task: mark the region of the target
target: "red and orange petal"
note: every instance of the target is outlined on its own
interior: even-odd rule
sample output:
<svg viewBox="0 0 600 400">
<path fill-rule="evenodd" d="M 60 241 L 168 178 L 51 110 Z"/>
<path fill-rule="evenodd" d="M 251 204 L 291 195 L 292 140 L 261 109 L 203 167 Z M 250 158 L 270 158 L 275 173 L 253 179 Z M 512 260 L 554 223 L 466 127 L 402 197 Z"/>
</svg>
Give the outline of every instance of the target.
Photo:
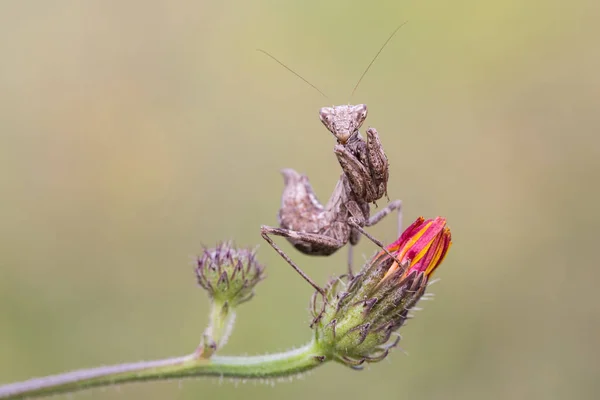
<svg viewBox="0 0 600 400">
<path fill-rule="evenodd" d="M 413 236 L 425 222 L 425 220 L 422 216 L 419 217 L 406 229 L 402 233 L 398 240 L 388 246 L 387 250 L 391 252 L 398 251 L 409 239 L 409 238 Z"/>
<path fill-rule="evenodd" d="M 419 259 L 415 261 L 407 271 L 407 274 L 413 271 L 417 271 L 425 273 L 425 275 L 429 277 L 434 271 L 443 261 L 451 245 L 451 234 L 449 228 L 446 227 L 432 242 L 429 246 L 425 254 Z"/>
<path fill-rule="evenodd" d="M 399 239 L 388 247 L 388 251 L 395 253 L 396 257 L 401 263 L 410 260 L 410 264 L 406 274 L 412 271 L 418 271 L 423 272 L 428 276 L 432 273 L 443 260 L 451 244 L 451 238 L 450 231 L 446 226 L 446 219 L 438 216 L 434 219 L 425 220 L 423 217 L 419 217 L 416 221 L 407 228 L 402 234 Z M 383 279 L 385 279 L 399 268 L 398 262 L 394 262 L 385 275 Z"/>
<path fill-rule="evenodd" d="M 417 232 L 424 222 L 426 220 L 421 216 L 414 222 L 408 227 L 402 233 L 398 239 L 387 247 L 388 252 L 397 256 L 398 250 L 402 248 L 404 244 L 408 241 L 415 232 Z M 382 258 L 388 257 L 387 253 L 382 250 L 374 257 L 373 262 L 376 262 Z M 391 268 L 398 269 L 395 262 L 396 267 L 392 266 Z M 401 258 L 395 257 L 399 259 Z M 389 273 L 385 276 L 389 275 Z"/>
</svg>

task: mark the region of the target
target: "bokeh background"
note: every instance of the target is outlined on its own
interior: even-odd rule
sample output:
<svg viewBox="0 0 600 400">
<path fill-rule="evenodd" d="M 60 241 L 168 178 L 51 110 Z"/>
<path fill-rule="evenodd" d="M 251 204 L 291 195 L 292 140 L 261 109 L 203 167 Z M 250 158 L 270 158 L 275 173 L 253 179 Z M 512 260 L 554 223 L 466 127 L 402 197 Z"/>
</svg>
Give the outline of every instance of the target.
<svg viewBox="0 0 600 400">
<path fill-rule="evenodd" d="M 319 122 L 317 110 L 324 105 L 365 102 L 370 108 L 367 124 L 378 128 L 391 163 L 389 195 L 404 200 L 406 224 L 418 216 L 447 216 L 455 243 L 432 289 L 437 296 L 403 330 L 403 350 L 359 373 L 331 363 L 292 383 L 238 385 L 213 379 L 134 384 L 76 395 L 88 399 L 183 399 L 244 397 L 249 399 L 362 398 L 439 399 L 593 399 L 600 393 L 600 314 L 597 247 L 600 170 L 600 51 L 598 47 L 600 6 L 597 0 L 391 1 L 84 1 L 24 1 L 0 2 L 0 383 L 85 367 L 186 354 L 194 349 L 207 320 L 207 298 L 194 282 L 193 261 L 204 245 L 231 238 L 243 246 L 259 246 L 259 259 L 267 265 L 269 278 L 258 287 L 256 299 L 240 308 L 235 330 L 223 354 L 257 354 L 280 351 L 302 344 L 310 338 L 308 304 L 312 290 L 263 242 L 258 232 L 261 224 L 275 225 L 283 182 L 278 170 L 289 166 L 307 174 L 322 201 L 326 201 L 341 171 L 332 152 L 334 139 Z M 278 242 L 319 282 L 345 270 L 345 250 L 327 258 L 304 257 L 282 240 Z M 409 21 L 385 49 L 352 98 L 351 88 L 389 34 L 404 19 Z M 255 48 L 267 49 L 329 95 L 327 100 Z M 370 231 L 388 243 L 396 238 L 394 220 L 389 218 Z M 354 257 L 360 262 L 376 250 L 363 239 Z"/>
</svg>

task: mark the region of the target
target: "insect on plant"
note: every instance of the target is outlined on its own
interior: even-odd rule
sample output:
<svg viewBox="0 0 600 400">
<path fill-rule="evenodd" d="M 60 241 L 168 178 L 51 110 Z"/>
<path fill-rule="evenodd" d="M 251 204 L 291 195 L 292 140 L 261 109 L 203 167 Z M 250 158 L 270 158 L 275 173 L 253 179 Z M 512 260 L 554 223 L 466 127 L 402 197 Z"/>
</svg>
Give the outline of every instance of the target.
<svg viewBox="0 0 600 400">
<path fill-rule="evenodd" d="M 366 232 L 363 227 L 373 226 L 393 211 L 398 210 L 398 230 L 400 234 L 402 225 L 401 200 L 394 200 L 374 215 L 370 216 L 370 203 L 374 203 L 385 195 L 387 198 L 388 162 L 377 131 L 373 128 L 366 129 L 367 141 L 362 138 L 359 130 L 367 116 L 367 107 L 364 103 L 357 105 L 344 105 L 321 108 L 319 113 L 321 121 L 337 140 L 334 152 L 343 171 L 327 204 L 323 206 L 317 198 L 307 177 L 291 169 L 283 169 L 284 185 L 280 209 L 278 215 L 279 227 L 261 226 L 261 235 L 274 249 L 289 264 L 318 291 L 323 293 L 322 289 L 297 266 L 291 259 L 272 239 L 269 235 L 284 236 L 294 247 L 304 254 L 326 256 L 334 253 L 349 242 L 348 259 L 348 274 L 352 277 L 352 246 L 357 244 L 361 234 L 365 235 L 378 246 L 384 250 L 382 243 Z M 381 52 L 396 33 L 406 22 L 396 28 L 381 47 L 361 76 L 352 92 L 353 95 L 360 83 Z M 264 50 L 258 49 L 298 77 L 326 97 L 324 93 L 286 65 Z"/>
</svg>

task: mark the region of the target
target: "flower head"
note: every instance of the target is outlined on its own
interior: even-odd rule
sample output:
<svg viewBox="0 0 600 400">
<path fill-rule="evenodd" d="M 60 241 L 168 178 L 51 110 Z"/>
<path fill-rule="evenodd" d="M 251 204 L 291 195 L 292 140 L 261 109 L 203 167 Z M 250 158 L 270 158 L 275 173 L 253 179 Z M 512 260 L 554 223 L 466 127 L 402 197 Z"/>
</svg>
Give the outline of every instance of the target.
<svg viewBox="0 0 600 400">
<path fill-rule="evenodd" d="M 223 243 L 214 248 L 205 249 L 202 255 L 197 259 L 196 273 L 199 285 L 207 291 L 212 300 L 221 303 L 227 303 L 229 307 L 234 307 L 250 299 L 253 295 L 254 286 L 265 277 L 264 267 L 256 261 L 254 250 L 234 248 L 231 243 Z"/>
<path fill-rule="evenodd" d="M 336 360 L 354 368 L 360 368 L 364 362 L 375 362 L 383 359 L 400 339 L 390 340 L 393 334 L 409 317 L 409 311 L 425 293 L 429 277 L 442 262 L 451 245 L 451 235 L 444 218 L 438 217 L 434 219 L 426 220 L 421 217 L 408 227 L 397 241 L 378 253 L 367 263 L 359 273 L 347 282 L 337 279 L 331 281 L 326 288 L 325 298 L 319 308 L 316 292 L 313 298 L 313 306 L 315 337 L 318 343 L 330 352 L 330 356 Z"/>
</svg>

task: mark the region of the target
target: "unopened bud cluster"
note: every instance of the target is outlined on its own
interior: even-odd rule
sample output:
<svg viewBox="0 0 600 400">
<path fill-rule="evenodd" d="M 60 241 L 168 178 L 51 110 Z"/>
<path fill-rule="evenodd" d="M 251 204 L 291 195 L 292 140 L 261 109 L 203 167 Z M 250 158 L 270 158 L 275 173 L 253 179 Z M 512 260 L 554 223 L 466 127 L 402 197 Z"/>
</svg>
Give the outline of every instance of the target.
<svg viewBox="0 0 600 400">
<path fill-rule="evenodd" d="M 197 260 L 196 272 L 198 284 L 206 290 L 213 301 L 220 303 L 227 303 L 231 307 L 235 307 L 253 297 L 255 285 L 265 278 L 264 266 L 257 262 L 254 250 L 236 248 L 230 243 L 223 243 L 214 248 L 206 249 Z"/>
</svg>

